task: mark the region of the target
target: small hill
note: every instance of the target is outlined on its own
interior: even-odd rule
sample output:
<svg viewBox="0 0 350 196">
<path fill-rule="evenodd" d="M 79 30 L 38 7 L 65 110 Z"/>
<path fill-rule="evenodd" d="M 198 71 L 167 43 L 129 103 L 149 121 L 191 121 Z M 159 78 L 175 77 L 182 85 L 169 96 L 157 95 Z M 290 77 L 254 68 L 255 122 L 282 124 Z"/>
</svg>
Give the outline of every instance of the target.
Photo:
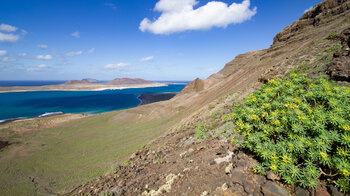
<svg viewBox="0 0 350 196">
<path fill-rule="evenodd" d="M 82 79 L 82 81 L 87 81 L 91 83 L 95 83 L 99 81 L 98 80 L 91 78 L 85 78 L 87 79 Z"/>
<path fill-rule="evenodd" d="M 91 82 L 87 80 L 70 80 L 64 83 L 66 85 L 70 85 L 83 84 L 90 84 Z"/>
<path fill-rule="evenodd" d="M 152 81 L 151 81 L 138 78 L 115 78 L 115 79 L 107 83 L 107 84 L 112 85 L 122 85 L 139 84 L 148 84 L 157 83 Z"/>
</svg>

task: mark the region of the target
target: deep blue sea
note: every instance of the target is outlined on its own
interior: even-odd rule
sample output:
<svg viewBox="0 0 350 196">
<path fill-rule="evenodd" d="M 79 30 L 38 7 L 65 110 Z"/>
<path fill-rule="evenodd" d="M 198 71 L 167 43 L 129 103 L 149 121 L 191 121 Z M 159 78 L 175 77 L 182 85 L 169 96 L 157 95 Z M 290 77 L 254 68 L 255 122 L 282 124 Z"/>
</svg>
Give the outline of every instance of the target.
<svg viewBox="0 0 350 196">
<path fill-rule="evenodd" d="M 45 113 L 52 112 L 75 113 L 98 113 L 115 110 L 125 109 L 135 107 L 141 103 L 137 96 L 145 93 L 179 92 L 186 86 L 177 84 L 178 85 L 171 85 L 160 87 L 139 88 L 118 90 L 92 91 L 49 91 L 27 92 L 4 93 L 0 93 L 0 120 L 24 117 L 27 118 L 36 117 Z"/>
</svg>

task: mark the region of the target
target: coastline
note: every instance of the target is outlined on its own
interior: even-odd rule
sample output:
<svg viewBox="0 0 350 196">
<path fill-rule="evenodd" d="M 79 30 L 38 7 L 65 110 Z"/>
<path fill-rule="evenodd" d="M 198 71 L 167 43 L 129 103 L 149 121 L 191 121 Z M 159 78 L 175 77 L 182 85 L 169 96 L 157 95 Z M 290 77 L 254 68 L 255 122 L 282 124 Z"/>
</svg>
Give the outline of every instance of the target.
<svg viewBox="0 0 350 196">
<path fill-rule="evenodd" d="M 167 86 L 171 83 L 154 83 L 150 84 L 146 84 L 124 85 L 108 85 L 102 84 L 80 85 L 62 85 L 64 84 L 58 85 L 39 86 L 29 87 L 0 87 L 0 93 L 21 92 L 26 92 L 47 91 L 94 91 L 115 90 L 119 90 L 136 88 L 140 88 L 157 87 Z"/>
<path fill-rule="evenodd" d="M 164 93 L 146 93 L 142 94 L 137 97 L 141 102 L 139 105 L 139 106 L 153 103 L 163 101 L 169 100 L 177 95 L 179 93 L 171 92 L 166 92 Z"/>
</svg>

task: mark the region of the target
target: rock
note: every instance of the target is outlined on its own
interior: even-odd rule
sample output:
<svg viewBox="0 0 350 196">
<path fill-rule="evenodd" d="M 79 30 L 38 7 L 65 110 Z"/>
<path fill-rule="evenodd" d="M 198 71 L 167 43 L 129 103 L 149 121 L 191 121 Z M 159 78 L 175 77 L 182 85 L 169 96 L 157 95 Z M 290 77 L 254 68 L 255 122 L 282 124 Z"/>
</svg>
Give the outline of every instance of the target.
<svg viewBox="0 0 350 196">
<path fill-rule="evenodd" d="M 310 196 L 310 195 L 309 191 L 306 190 L 298 186 L 295 188 L 295 192 L 296 196 Z"/>
<path fill-rule="evenodd" d="M 242 185 L 243 185 L 243 181 L 245 177 L 245 176 L 244 172 L 236 168 L 233 170 L 232 170 L 231 174 L 231 178 L 232 182 Z"/>
<path fill-rule="evenodd" d="M 267 179 L 274 181 L 277 180 L 280 180 L 280 177 L 272 172 L 270 170 L 269 173 L 268 171 L 266 175 Z"/>
<path fill-rule="evenodd" d="M 233 166 L 232 167 L 232 163 L 230 163 L 225 169 L 225 173 L 228 174 L 230 174 Z"/>
<path fill-rule="evenodd" d="M 191 137 L 190 139 L 184 142 L 183 146 L 186 147 L 191 146 L 193 144 L 193 140 Z"/>
<path fill-rule="evenodd" d="M 206 196 L 210 194 L 206 191 L 205 191 L 200 195 L 202 196 Z"/>
<path fill-rule="evenodd" d="M 329 193 L 333 196 L 344 196 L 344 194 L 339 191 L 338 188 L 337 189 L 334 185 L 330 185 L 328 188 Z"/>
<path fill-rule="evenodd" d="M 320 186 L 315 190 L 315 195 L 318 196 L 330 196 L 330 195 L 327 191 L 327 190 Z"/>
<path fill-rule="evenodd" d="M 185 151 L 179 155 L 181 156 L 179 157 L 184 158 L 187 153 L 187 151 Z"/>
<path fill-rule="evenodd" d="M 215 159 L 214 162 L 215 160 L 216 164 L 219 164 L 224 162 L 228 162 L 232 159 L 233 153 L 234 152 L 228 151 L 228 155 L 224 157 L 220 157 Z"/>
<path fill-rule="evenodd" d="M 225 183 L 224 183 L 221 188 L 222 188 L 223 191 L 225 191 L 229 188 L 227 184 Z"/>
<path fill-rule="evenodd" d="M 275 183 L 270 181 L 269 181 L 262 185 L 262 192 L 264 195 L 265 196 L 289 196 L 289 192 L 286 189 Z"/>
<path fill-rule="evenodd" d="M 188 151 L 188 153 L 190 153 L 194 152 L 194 149 L 192 148 L 191 147 Z"/>
</svg>

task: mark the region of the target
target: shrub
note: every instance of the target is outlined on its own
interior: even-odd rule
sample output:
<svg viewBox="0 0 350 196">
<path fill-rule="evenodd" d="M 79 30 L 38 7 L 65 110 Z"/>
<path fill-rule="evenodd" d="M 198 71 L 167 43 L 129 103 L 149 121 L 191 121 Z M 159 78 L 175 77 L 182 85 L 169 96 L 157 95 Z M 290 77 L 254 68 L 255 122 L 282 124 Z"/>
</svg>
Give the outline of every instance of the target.
<svg viewBox="0 0 350 196">
<path fill-rule="evenodd" d="M 198 139 L 205 139 L 210 137 L 210 133 L 206 130 L 206 125 L 201 123 L 199 123 L 197 127 L 197 129 L 195 133 L 195 138 Z"/>
<path fill-rule="evenodd" d="M 345 86 L 338 86 L 325 78 L 321 78 L 313 80 L 304 75 L 299 75 L 292 73 L 284 79 L 273 79 L 256 92 L 251 94 L 244 100 L 244 104 L 235 106 L 232 114 L 227 115 L 225 119 L 235 123 L 235 130 L 242 135 L 244 139 L 242 146 L 255 153 L 260 162 L 255 171 L 261 174 L 268 170 L 280 175 L 287 184 L 298 184 L 306 188 L 317 188 L 319 179 L 326 179 L 332 181 L 343 191 L 350 191 L 350 88 Z"/>
</svg>

